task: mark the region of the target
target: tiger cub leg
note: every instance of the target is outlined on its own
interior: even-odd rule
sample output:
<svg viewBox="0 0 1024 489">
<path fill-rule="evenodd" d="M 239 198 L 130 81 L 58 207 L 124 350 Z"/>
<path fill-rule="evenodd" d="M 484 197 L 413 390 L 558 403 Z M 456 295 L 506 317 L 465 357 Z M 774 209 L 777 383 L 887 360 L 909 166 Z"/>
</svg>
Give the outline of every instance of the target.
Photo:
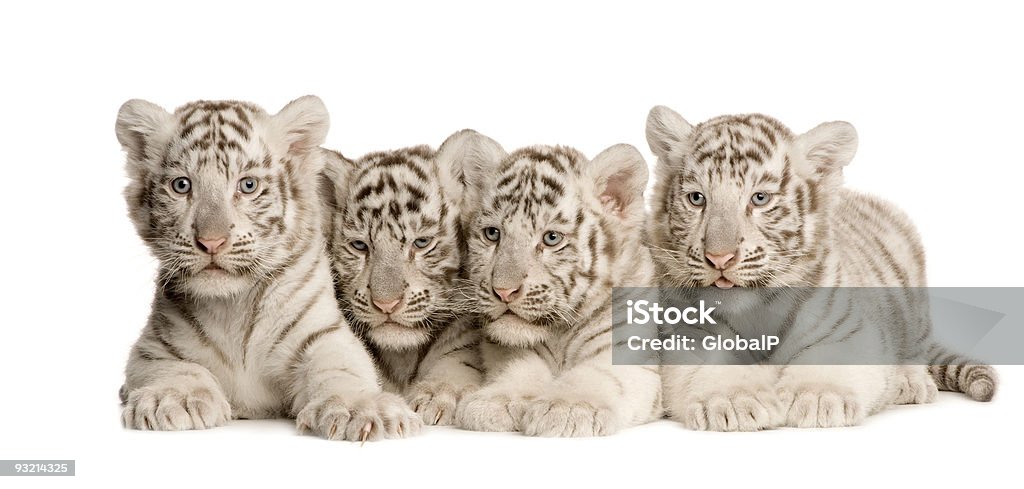
<svg viewBox="0 0 1024 489">
<path fill-rule="evenodd" d="M 460 320 L 446 329 L 435 341 L 421 362 L 416 382 L 409 388 L 406 396 L 413 410 L 421 416 L 424 423 L 432 425 L 450 425 L 454 423 L 457 406 L 464 398 L 478 389 L 483 381 L 483 368 L 479 350 L 480 338 L 479 329 L 469 320 Z"/>
<path fill-rule="evenodd" d="M 783 368 L 778 387 L 778 392 L 786 413 L 786 426 L 803 428 L 852 426 L 859 424 L 869 415 L 879 411 L 891 403 L 896 397 L 898 366 L 886 365 L 790 365 Z"/>
<path fill-rule="evenodd" d="M 223 425 L 231 418 L 231 407 L 219 384 L 209 370 L 196 363 L 172 359 L 149 360 L 141 358 L 134 352 L 128 364 L 126 382 L 122 390 L 123 409 L 122 414 L 122 424 L 128 428 L 144 430 L 178 430 L 205 429 Z"/>
<path fill-rule="evenodd" d="M 512 358 L 490 359 L 485 345 L 484 354 L 486 377 L 485 384 L 458 404 L 455 416 L 455 425 L 468 430 L 505 432 L 520 431 L 523 412 L 526 400 L 536 398 L 552 380 L 552 374 L 546 363 L 538 356 L 532 352 L 525 352 Z"/>
<path fill-rule="evenodd" d="M 377 374 L 371 359 L 343 320 L 339 325 L 310 333 L 288 362 L 278 367 L 291 382 L 290 388 L 294 394 L 291 412 L 301 433 L 313 433 L 332 440 L 371 441 L 387 438 L 399 438 L 416 434 L 422 426 L 421 418 L 413 412 L 401 396 L 380 390 L 377 380 Z"/>
<path fill-rule="evenodd" d="M 938 391 L 937 385 L 925 366 L 909 365 L 902 365 L 897 367 L 898 371 L 896 379 L 897 389 L 893 403 L 898 405 L 930 403 L 934 401 Z"/>
<path fill-rule="evenodd" d="M 662 415 L 660 376 L 658 366 L 630 365 L 613 365 L 608 355 L 599 362 L 589 362 L 576 366 L 554 379 L 539 397 L 524 400 L 521 431 L 524 435 L 550 437 L 585 437 L 610 435 L 624 428 L 646 423 Z"/>
<path fill-rule="evenodd" d="M 781 425 L 784 419 L 781 402 L 776 392 L 775 385 L 778 378 L 778 367 L 757 365 L 705 365 L 701 366 L 663 366 L 665 408 L 669 417 L 694 430 L 727 431 L 755 431 Z"/>
</svg>

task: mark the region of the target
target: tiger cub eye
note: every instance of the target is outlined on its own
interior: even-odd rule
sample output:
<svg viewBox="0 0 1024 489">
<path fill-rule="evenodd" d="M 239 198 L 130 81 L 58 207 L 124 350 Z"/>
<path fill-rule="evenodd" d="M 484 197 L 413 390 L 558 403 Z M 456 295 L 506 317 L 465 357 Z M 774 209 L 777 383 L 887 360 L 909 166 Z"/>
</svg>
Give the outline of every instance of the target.
<svg viewBox="0 0 1024 489">
<path fill-rule="evenodd" d="M 179 177 L 174 179 L 171 183 L 171 187 L 176 193 L 181 194 L 187 194 L 191 188 L 191 184 L 190 180 L 186 177 Z"/>
<path fill-rule="evenodd" d="M 699 207 L 704 206 L 706 202 L 706 198 L 702 193 L 698 192 L 692 192 L 688 194 L 688 199 L 691 204 Z"/>
<path fill-rule="evenodd" d="M 251 194 L 255 192 L 258 188 L 258 180 L 252 177 L 244 177 L 239 182 L 239 191 L 245 194 Z"/>
<path fill-rule="evenodd" d="M 756 206 L 763 206 L 767 204 L 771 199 L 771 194 L 764 192 L 757 192 L 752 195 L 751 199 L 751 203 Z"/>
<path fill-rule="evenodd" d="M 547 231 L 544 235 L 543 240 L 544 244 L 548 246 L 554 246 L 560 243 L 563 239 L 564 235 L 560 233 L 553 231 Z"/>
<path fill-rule="evenodd" d="M 486 227 L 483 232 L 485 237 L 490 241 L 495 242 L 499 241 L 500 237 L 500 230 L 495 227 Z"/>
</svg>

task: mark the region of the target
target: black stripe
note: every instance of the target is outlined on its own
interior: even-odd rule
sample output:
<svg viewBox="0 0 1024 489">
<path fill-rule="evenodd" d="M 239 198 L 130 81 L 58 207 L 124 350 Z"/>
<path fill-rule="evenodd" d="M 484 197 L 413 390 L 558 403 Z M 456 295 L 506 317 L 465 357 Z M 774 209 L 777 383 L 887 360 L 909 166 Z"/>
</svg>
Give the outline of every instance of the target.
<svg viewBox="0 0 1024 489">
<path fill-rule="evenodd" d="M 612 331 L 612 325 L 608 325 L 608 326 L 598 331 L 591 334 L 583 340 L 573 352 L 570 356 L 567 350 L 572 343 L 567 343 L 564 357 L 574 358 L 577 357 L 586 345 L 590 342 L 605 334 L 610 334 Z"/>
<path fill-rule="evenodd" d="M 291 369 L 294 370 L 298 368 L 298 365 L 309 348 L 322 338 L 327 335 L 341 329 L 341 326 L 332 326 L 318 330 L 308 335 L 300 344 L 293 356 L 291 364 Z"/>
<path fill-rule="evenodd" d="M 305 317 L 308 312 L 318 301 L 323 294 L 325 288 L 321 288 L 305 303 L 297 316 L 287 326 L 282 329 L 274 343 L 271 347 L 268 354 L 273 353 L 277 346 L 282 343 L 296 325 Z"/>
<path fill-rule="evenodd" d="M 218 347 L 213 342 L 206 332 L 204 327 L 194 315 L 189 311 L 183 309 L 182 314 L 187 322 L 202 344 L 206 347 L 212 350 L 225 365 L 231 365 L 225 353 Z"/>
<path fill-rule="evenodd" d="M 461 364 L 478 372 L 482 374 L 485 372 L 480 368 L 465 361 L 462 361 Z"/>
<path fill-rule="evenodd" d="M 584 356 L 578 359 L 574 364 L 576 365 L 581 364 L 591 359 L 596 357 L 606 351 L 612 348 L 612 346 L 609 342 L 609 344 L 599 346 L 599 347 L 593 350 Z"/>
</svg>

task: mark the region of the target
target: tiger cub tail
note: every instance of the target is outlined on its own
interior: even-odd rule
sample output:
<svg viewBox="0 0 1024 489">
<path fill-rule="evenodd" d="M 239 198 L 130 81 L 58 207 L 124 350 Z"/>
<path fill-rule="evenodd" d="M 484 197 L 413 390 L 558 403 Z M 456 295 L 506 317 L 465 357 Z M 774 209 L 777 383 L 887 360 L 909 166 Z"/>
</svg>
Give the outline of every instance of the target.
<svg viewBox="0 0 1024 489">
<path fill-rule="evenodd" d="M 933 344 L 928 352 L 929 364 L 928 369 L 939 390 L 958 392 L 963 393 L 975 401 L 986 402 L 992 400 L 995 394 L 998 382 L 998 378 L 995 369 L 989 365 L 982 364 L 965 356 L 956 353 L 939 344 Z"/>
</svg>

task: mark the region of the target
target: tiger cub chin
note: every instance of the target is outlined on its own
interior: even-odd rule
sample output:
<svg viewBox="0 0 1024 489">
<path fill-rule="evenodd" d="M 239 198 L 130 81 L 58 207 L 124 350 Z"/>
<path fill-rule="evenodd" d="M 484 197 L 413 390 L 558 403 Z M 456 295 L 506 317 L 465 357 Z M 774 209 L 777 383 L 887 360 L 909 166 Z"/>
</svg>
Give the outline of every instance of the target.
<svg viewBox="0 0 1024 489">
<path fill-rule="evenodd" d="M 369 154 L 354 162 L 330 153 L 326 173 L 331 183 L 327 198 L 332 218 L 331 251 L 337 282 L 337 295 L 352 325 L 373 356 L 387 390 L 405 395 L 427 424 L 451 424 L 459 401 L 478 387 L 482 380 L 478 327 L 472 314 L 463 314 L 455 291 L 465 244 L 459 219 L 464 191 L 461 144 L 479 135 L 468 130 L 454 134 L 436 151 L 424 146 Z"/>
<path fill-rule="evenodd" d="M 482 352 L 486 374 L 485 385 L 459 405 L 455 423 L 464 429 L 488 431 L 516 431 L 535 436 L 602 436 L 661 416 L 661 384 L 657 366 L 612 365 L 612 287 L 651 286 L 654 282 L 654 266 L 648 251 L 641 245 L 645 207 L 642 195 L 648 177 L 647 165 L 636 149 L 627 145 L 612 146 L 589 161 L 579 152 L 567 147 L 533 146 L 507 154 L 495 141 L 480 137 L 466 144 L 464 166 L 468 185 L 466 213 L 469 278 L 466 292 L 484 318 Z"/>
<path fill-rule="evenodd" d="M 855 130 L 848 122 L 828 122 L 798 136 L 774 119 L 758 114 L 717 117 L 693 127 L 669 108 L 654 107 L 647 120 L 647 139 L 659 162 L 648 235 L 663 287 L 719 287 L 723 296 L 766 287 L 793 287 L 758 306 L 787 317 L 783 342 L 772 363 L 779 366 L 663 366 L 666 411 L 692 429 L 754 430 L 776 426 L 821 427 L 852 425 L 892 403 L 931 402 L 938 388 L 963 392 L 978 400 L 990 400 L 997 384 L 994 369 L 947 352 L 930 338 L 931 323 L 924 300 L 906 300 L 911 289 L 882 289 L 890 308 L 866 305 L 836 287 L 925 287 L 924 249 L 909 219 L 891 204 L 841 187 L 842 168 L 852 160 L 858 143 Z M 823 365 L 851 347 L 884 351 L 890 360 L 929 358 L 933 367 L 903 365 Z M 726 314 L 727 325 L 745 335 L 773 334 Z"/>
<path fill-rule="evenodd" d="M 125 427 L 152 430 L 204 429 L 225 424 L 231 418 L 295 417 L 298 429 L 332 439 L 374 439 L 412 434 L 422 425 L 418 417 L 400 397 L 381 391 L 371 359 L 344 320 L 334 297 L 331 273 L 322 232 L 318 181 L 324 162 L 320 148 L 329 126 L 327 112 L 319 98 L 308 96 L 293 101 L 274 116 L 247 102 L 192 102 L 170 113 L 151 103 L 134 99 L 121 106 L 115 130 L 126 154 L 130 181 L 125 194 L 135 229 L 159 261 L 159 275 L 150 318 L 131 351 L 121 392 Z"/>
</svg>

